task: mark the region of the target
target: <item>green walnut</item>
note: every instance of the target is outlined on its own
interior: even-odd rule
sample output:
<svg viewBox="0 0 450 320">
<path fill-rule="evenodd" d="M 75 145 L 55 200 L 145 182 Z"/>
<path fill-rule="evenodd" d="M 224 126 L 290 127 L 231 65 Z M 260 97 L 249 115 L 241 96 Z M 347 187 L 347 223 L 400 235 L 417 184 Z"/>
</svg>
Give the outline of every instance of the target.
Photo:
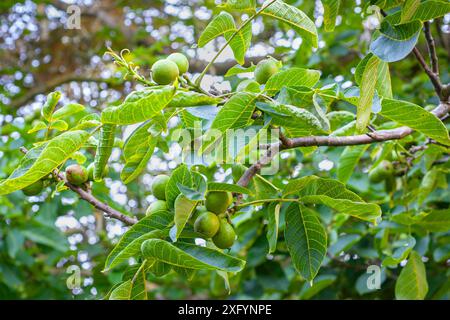
<svg viewBox="0 0 450 320">
<path fill-rule="evenodd" d="M 174 53 L 170 55 L 169 55 L 167 59 L 173 62 L 177 65 L 179 72 L 180 76 L 181 75 L 187 72 L 189 68 L 189 62 L 187 58 L 184 54 L 178 53 Z"/>
<path fill-rule="evenodd" d="M 93 175 L 94 176 L 95 165 L 96 164 L 92 163 L 87 167 L 88 173 L 88 180 L 90 181 L 94 181 Z M 102 178 L 106 177 L 108 175 L 109 171 L 109 167 L 110 166 L 106 165 L 104 170 L 103 173 Z"/>
<path fill-rule="evenodd" d="M 42 180 L 38 180 L 32 184 L 22 189 L 22 192 L 27 196 L 35 196 L 41 193 L 43 189 L 44 185 Z"/>
<path fill-rule="evenodd" d="M 165 210 L 167 210 L 167 205 L 166 201 L 162 200 L 158 200 L 150 204 L 146 211 L 146 215 L 149 216 L 158 211 Z"/>
<path fill-rule="evenodd" d="M 271 76 L 278 72 L 279 68 L 278 63 L 278 61 L 273 58 L 268 58 L 259 62 L 256 67 L 255 72 L 255 80 L 260 84 L 265 84 Z"/>
<path fill-rule="evenodd" d="M 83 166 L 76 164 L 74 164 L 67 167 L 65 172 L 67 181 L 72 184 L 78 186 L 88 181 L 88 170 Z"/>
<path fill-rule="evenodd" d="M 202 213 L 207 212 L 207 209 L 203 206 L 197 206 L 196 210 L 192 213 L 189 219 L 189 223 L 194 224 L 196 220 Z"/>
<path fill-rule="evenodd" d="M 194 230 L 199 233 L 203 235 L 207 238 L 211 238 L 212 237 L 217 233 L 219 229 L 220 223 L 218 216 L 211 212 L 203 212 L 195 221 L 194 226 Z"/>
<path fill-rule="evenodd" d="M 166 192 L 167 184 L 170 178 L 169 176 L 165 175 L 159 175 L 154 178 L 151 188 L 152 192 L 152 193 L 157 199 L 162 200 L 166 200 Z"/>
<path fill-rule="evenodd" d="M 254 80 L 248 79 L 244 79 L 246 80 L 241 81 L 238 86 L 237 85 L 236 91 L 241 92 L 251 92 L 256 93 L 260 92 L 260 84 Z"/>
<path fill-rule="evenodd" d="M 230 248 L 233 244 L 235 240 L 236 236 L 236 234 L 231 224 L 228 223 L 226 219 L 221 219 L 220 222 L 219 230 L 218 231 L 212 239 L 214 244 L 219 248 L 221 249 L 225 249 Z"/>
<path fill-rule="evenodd" d="M 386 160 L 383 160 L 380 164 L 369 172 L 369 181 L 373 183 L 377 183 L 381 182 L 386 179 L 393 174 L 393 166 L 391 162 Z"/>
<path fill-rule="evenodd" d="M 233 200 L 232 194 L 230 192 L 216 191 L 212 191 L 208 193 L 206 197 L 205 206 L 207 210 L 216 214 L 220 214 L 224 213 L 231 204 Z"/>
<path fill-rule="evenodd" d="M 178 67 L 176 63 L 172 61 L 167 59 L 163 59 L 158 61 L 154 63 L 151 69 L 152 73 L 152 77 L 154 81 L 158 84 L 163 85 L 167 85 L 172 83 L 176 80 L 179 75 Z"/>
</svg>

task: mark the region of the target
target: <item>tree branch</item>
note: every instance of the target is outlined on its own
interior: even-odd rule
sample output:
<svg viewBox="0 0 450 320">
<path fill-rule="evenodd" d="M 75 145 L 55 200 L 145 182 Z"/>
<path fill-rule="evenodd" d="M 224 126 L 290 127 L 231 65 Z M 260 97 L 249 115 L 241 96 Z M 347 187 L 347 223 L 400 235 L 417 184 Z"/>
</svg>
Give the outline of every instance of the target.
<svg viewBox="0 0 450 320">
<path fill-rule="evenodd" d="M 427 43 L 428 50 L 429 52 L 432 69 L 433 72 L 437 75 L 439 75 L 439 66 L 437 54 L 436 49 L 436 45 L 430 29 L 430 22 L 426 21 L 424 24 L 425 35 Z"/>
<path fill-rule="evenodd" d="M 424 58 L 416 46 L 413 50 L 413 53 L 425 72 L 428 76 L 434 87 L 437 94 L 441 100 L 442 101 L 447 101 L 448 97 L 448 96 L 443 95 L 443 87 L 440 80 L 438 75 L 434 73 L 432 69 L 429 67 Z"/>
<path fill-rule="evenodd" d="M 116 219 L 121 221 L 127 225 L 133 225 L 137 223 L 137 219 L 127 216 L 120 212 L 114 209 L 108 205 L 102 202 L 96 198 L 89 192 L 83 189 L 82 187 L 73 185 L 66 180 L 65 176 L 56 170 L 54 170 L 53 174 L 58 181 L 63 181 L 66 186 L 74 192 L 78 194 L 81 199 L 86 201 L 102 212 L 104 212 L 105 216 L 111 218 Z M 28 151 L 24 146 L 19 149 L 26 154 Z"/>
<path fill-rule="evenodd" d="M 318 146 L 347 146 L 369 144 L 393 140 L 399 140 L 409 135 L 415 131 L 411 127 L 403 126 L 398 128 L 387 130 L 376 131 L 360 135 L 334 137 L 336 136 L 314 136 L 295 138 L 289 139 L 285 137 L 280 142 L 272 144 L 265 155 L 261 157 L 261 159 L 247 169 L 236 184 L 245 187 L 249 184 L 251 180 L 260 170 L 263 166 L 269 163 L 272 159 L 280 150 L 284 150 L 301 147 Z M 431 112 L 431 113 L 440 118 L 446 117 L 450 110 L 450 103 L 442 103 Z"/>
</svg>

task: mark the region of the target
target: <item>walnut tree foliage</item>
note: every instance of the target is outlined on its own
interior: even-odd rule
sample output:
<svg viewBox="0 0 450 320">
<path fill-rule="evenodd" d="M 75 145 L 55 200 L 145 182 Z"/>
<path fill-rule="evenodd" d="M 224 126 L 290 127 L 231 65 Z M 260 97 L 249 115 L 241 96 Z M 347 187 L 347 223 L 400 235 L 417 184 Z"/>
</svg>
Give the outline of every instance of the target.
<svg viewBox="0 0 450 320">
<path fill-rule="evenodd" d="M 127 38 L 127 25 L 101 27 L 91 39 L 90 53 L 110 60 L 99 68 L 115 71 L 94 82 L 107 84 L 113 99 L 99 97 L 100 104 L 70 98 L 68 83 L 77 81 L 75 75 L 27 98 L 27 84 L 12 78 L 27 62 L 2 67 L 0 154 L 0 298 L 56 298 L 151 299 L 157 298 L 384 299 L 448 299 L 450 290 L 450 249 L 449 134 L 450 88 L 448 71 L 450 2 L 443 0 L 367 0 L 358 2 L 342 0 L 300 1 L 226 1 L 217 6 L 210 1 L 196 1 L 194 5 L 211 14 L 206 20 L 171 16 L 173 22 L 181 21 L 195 30 L 193 41 L 169 36 L 147 42 L 140 29 Z M 210 192 L 232 192 L 234 201 L 222 217 L 234 227 L 237 237 L 230 249 L 221 249 L 197 232 L 191 220 Z M 149 70 L 154 63 L 173 52 L 185 52 L 191 68 L 168 85 L 158 85 Z M 206 144 L 190 150 L 194 161 L 171 161 L 181 141 L 173 138 L 177 130 L 194 133 L 199 122 Z M 150 191 L 150 182 L 160 173 L 170 176 L 163 196 L 167 207 L 145 216 L 146 208 L 155 200 Z M 253 129 L 258 135 L 237 148 L 227 146 L 226 132 L 235 129 Z M 73 163 L 92 168 L 91 178 L 86 183 L 72 184 L 64 170 Z M 66 287 L 68 265 L 81 265 L 81 287 L 72 291 Z M 264 83 L 251 82 L 265 58 L 274 63 L 274 71 Z M 279 136 L 254 152 L 257 138 L 278 129 Z M 26 106 L 39 94 L 46 96 L 32 112 L 26 113 Z M 370 287 L 373 265 L 379 274 L 379 288 Z M 6 2 L 0 8 L 3 18 L 13 11 L 13 3 Z M 212 157 L 200 161 L 201 155 L 212 154 L 223 151 L 227 161 Z M 17 58 L 4 41 L 1 56 Z M 214 53 L 203 62 L 202 48 L 214 47 Z M 162 1 L 155 1 L 153 10 L 170 11 Z M 43 188 L 30 197 L 29 188 L 37 183 Z M 139 0 L 127 9 L 142 14 Z M 277 167 L 274 173 L 265 175 L 265 169 L 276 161 Z M 81 59 L 87 70 L 99 72 L 88 60 Z M 254 60 L 263 43 L 269 50 Z M 154 15 L 150 25 L 165 24 Z M 116 1 L 115 8 L 123 8 L 127 1 Z M 36 1 L 37 9 L 53 5 Z M 231 56 L 224 62 L 219 59 L 226 51 Z M 11 86 L 21 88 L 15 96 Z M 111 92 L 120 87 L 118 97 Z"/>
</svg>

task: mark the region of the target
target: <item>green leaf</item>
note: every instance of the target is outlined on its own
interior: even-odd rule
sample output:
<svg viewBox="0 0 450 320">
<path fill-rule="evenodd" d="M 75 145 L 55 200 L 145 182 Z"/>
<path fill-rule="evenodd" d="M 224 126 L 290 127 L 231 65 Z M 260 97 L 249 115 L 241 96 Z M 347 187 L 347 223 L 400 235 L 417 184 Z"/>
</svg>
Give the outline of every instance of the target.
<svg viewBox="0 0 450 320">
<path fill-rule="evenodd" d="M 397 300 L 423 300 L 428 292 L 428 285 L 426 277 L 426 272 L 424 263 L 422 261 L 421 256 L 415 251 L 411 251 L 408 262 L 401 272 L 396 282 L 395 291 L 395 296 Z"/>
<path fill-rule="evenodd" d="M 268 207 L 268 214 L 269 216 L 267 228 L 267 237 L 269 245 L 269 254 L 275 252 L 277 243 L 278 236 L 279 220 L 280 211 L 281 207 L 281 203 L 273 202 L 271 202 Z"/>
<path fill-rule="evenodd" d="M 135 254 L 136 245 L 140 247 L 143 241 L 149 239 L 145 237 L 155 237 L 161 230 L 165 230 L 173 220 L 173 215 L 170 211 L 161 210 L 154 213 L 139 220 L 137 224 L 133 225 L 122 237 L 108 256 L 105 262 L 104 271 L 108 270 L 119 264 Z M 157 231 L 159 232 L 152 232 Z"/>
<path fill-rule="evenodd" d="M 223 137 L 216 135 L 217 131 L 223 134 L 228 129 L 235 129 L 245 127 L 249 122 L 255 108 L 255 102 L 258 97 L 254 94 L 246 92 L 239 92 L 229 99 L 220 110 L 211 125 L 210 130 L 206 133 L 202 147 L 202 150 L 206 150 L 208 146 L 214 143 Z"/>
<path fill-rule="evenodd" d="M 417 42 L 421 30 L 422 24 L 421 22 L 416 20 L 414 21 L 399 25 L 391 25 L 386 19 L 381 23 L 380 36 L 370 44 L 370 50 L 383 61 L 390 62 L 398 61 L 406 57 L 413 49 Z"/>
<path fill-rule="evenodd" d="M 178 184 L 189 187 L 192 187 L 192 179 L 191 174 L 187 166 L 183 164 L 174 170 L 171 175 L 166 188 L 166 201 L 169 208 L 174 208 L 174 203 L 177 196 L 181 193 L 178 187 Z"/>
<path fill-rule="evenodd" d="M 346 186 L 337 180 L 321 178 L 316 176 L 308 176 L 295 180 L 293 180 L 287 184 L 283 192 L 284 197 L 294 194 L 299 195 L 300 200 L 304 203 L 322 204 L 331 207 L 339 212 L 353 216 L 357 218 L 375 223 L 377 219 L 381 216 L 381 210 L 378 205 L 364 202 L 360 197 L 344 187 Z"/>
<path fill-rule="evenodd" d="M 67 122 L 63 120 L 55 120 L 57 121 L 52 121 L 49 128 L 50 130 L 65 131 L 67 130 L 69 126 Z"/>
<path fill-rule="evenodd" d="M 245 261 L 236 258 L 216 250 L 191 244 L 178 242 L 173 244 L 163 240 L 155 239 L 151 239 L 145 241 L 142 245 L 142 253 L 145 258 L 153 258 L 171 265 L 184 268 L 208 270 L 218 270 L 230 272 L 240 272 L 244 267 Z"/>
<path fill-rule="evenodd" d="M 41 121 L 37 120 L 39 121 L 33 122 L 33 127 L 26 132 L 29 133 L 33 133 L 42 130 L 47 129 L 47 124 L 45 122 Z"/>
<path fill-rule="evenodd" d="M 52 119 L 52 115 L 57 104 L 61 97 L 61 92 L 56 91 L 49 94 L 46 101 L 42 107 L 41 112 L 42 117 L 46 120 L 48 121 Z"/>
<path fill-rule="evenodd" d="M 347 182 L 353 173 L 355 168 L 359 161 L 362 156 L 363 156 L 369 145 L 360 145 L 358 146 L 347 146 L 342 153 L 338 163 L 337 174 L 338 179 L 345 184 Z"/>
<path fill-rule="evenodd" d="M 7 194 L 22 189 L 46 176 L 64 162 L 75 152 L 80 149 L 90 136 L 89 132 L 79 130 L 65 132 L 42 145 L 31 149 L 20 162 L 19 167 L 11 174 L 9 178 L 0 182 L 0 195 Z"/>
<path fill-rule="evenodd" d="M 297 271 L 307 280 L 312 281 L 316 276 L 327 251 L 327 234 L 319 219 L 314 211 L 296 203 L 291 203 L 288 208 L 286 214 L 286 219 L 285 240 L 294 265 Z"/>
<path fill-rule="evenodd" d="M 407 258 L 409 254 L 416 244 L 416 241 L 414 237 L 410 236 L 405 240 L 407 241 L 402 241 L 402 245 L 396 249 L 395 250 L 392 255 L 385 258 L 382 262 L 382 266 L 393 267 L 398 265 L 399 263 Z"/>
<path fill-rule="evenodd" d="M 66 238 L 59 231 L 54 228 L 43 225 L 37 225 L 27 226 L 27 229 L 21 231 L 24 236 L 28 239 L 32 241 L 52 248 L 58 251 L 65 252 L 69 250 L 69 246 Z"/>
<path fill-rule="evenodd" d="M 201 35 L 198 42 L 200 48 L 204 46 L 214 39 L 220 36 L 224 36 L 227 41 L 230 41 L 230 46 L 238 63 L 243 64 L 245 61 L 245 54 L 250 45 L 252 34 L 251 25 L 250 23 L 240 30 L 236 26 L 233 16 L 227 12 L 222 12 L 210 22 Z"/>
<path fill-rule="evenodd" d="M 326 114 L 327 118 L 329 119 L 331 132 L 332 131 L 334 131 L 346 125 L 355 119 L 355 115 L 353 113 L 346 111 L 333 111 Z"/>
<path fill-rule="evenodd" d="M 421 2 L 417 9 L 416 9 L 412 15 L 409 15 L 409 21 L 418 20 L 422 22 L 428 21 L 446 15 L 450 10 L 450 4 L 448 1 L 434 0 L 425 1 Z M 394 13 L 395 14 L 390 15 L 386 18 L 389 22 L 393 24 L 397 24 L 401 23 L 402 17 L 402 10 Z"/>
<path fill-rule="evenodd" d="M 270 77 L 266 84 L 264 91 L 272 95 L 278 92 L 284 87 L 292 87 L 299 86 L 312 87 L 319 81 L 320 77 L 320 72 L 316 70 L 306 69 L 294 67 L 277 73 Z"/>
<path fill-rule="evenodd" d="M 129 94 L 121 105 L 117 106 L 109 107 L 103 110 L 101 117 L 102 122 L 105 123 L 124 125 L 139 123 L 150 119 L 160 114 L 163 109 L 170 103 L 175 93 L 175 88 L 168 86 L 155 89 L 148 89 L 141 91 L 135 91 Z"/>
<path fill-rule="evenodd" d="M 450 230 L 450 209 L 444 209 L 440 210 L 433 210 L 422 219 L 417 224 L 422 227 L 431 232 L 446 232 Z"/>
<path fill-rule="evenodd" d="M 277 0 L 264 10 L 261 14 L 278 20 L 281 22 L 286 24 L 298 33 L 302 37 L 304 41 L 311 43 L 313 47 L 318 48 L 318 39 L 317 30 L 315 25 L 313 21 L 302 11 L 293 6 L 287 4 L 280 0 Z M 263 7 L 268 5 L 274 0 L 266 0 L 263 5 Z"/>
<path fill-rule="evenodd" d="M 225 9 L 241 11 L 248 11 L 252 12 L 256 10 L 256 0 L 227 0 L 227 1 L 223 6 L 219 6 L 219 7 L 223 7 Z"/>
<path fill-rule="evenodd" d="M 112 291 L 109 297 L 109 300 L 130 300 L 131 298 L 131 293 L 133 285 L 132 280 L 127 280 L 129 281 L 124 282 Z"/>
<path fill-rule="evenodd" d="M 377 67 L 377 75 L 372 78 L 371 81 L 375 81 L 375 88 L 380 96 L 388 98 L 392 98 L 392 91 L 391 80 L 388 63 L 379 59 L 371 53 L 369 53 L 364 57 L 358 65 L 355 72 L 355 80 L 357 84 L 361 86 L 363 79 L 367 81 L 367 78 L 364 79 L 364 73 L 369 65 L 373 64 L 373 60 L 374 61 L 378 60 Z"/>
<path fill-rule="evenodd" d="M 252 63 L 251 64 L 249 67 L 244 67 L 238 64 L 232 67 L 228 70 L 224 76 L 225 77 L 229 77 L 240 74 L 245 73 L 250 73 L 255 71 L 256 67 L 257 66 Z"/>
<path fill-rule="evenodd" d="M 247 188 L 239 186 L 240 185 L 234 184 L 230 184 L 214 182 L 210 182 L 209 184 L 208 182 L 208 191 L 225 191 L 237 193 L 242 194 L 247 194 L 252 195 L 252 191 Z"/>
<path fill-rule="evenodd" d="M 175 215 L 174 219 L 175 223 L 174 229 L 175 227 L 174 237 L 171 233 L 171 238 L 173 242 L 176 242 L 181 233 L 192 214 L 194 212 L 197 205 L 198 201 L 194 201 L 187 198 L 186 196 L 182 195 L 176 199 L 174 206 L 175 206 Z"/>
<path fill-rule="evenodd" d="M 300 292 L 299 299 L 304 300 L 308 300 L 322 291 L 326 288 L 333 284 L 336 280 L 338 276 L 329 274 L 330 275 L 322 275 L 317 277 L 314 281 L 314 282 L 313 286 L 309 286 L 306 282 L 303 286 Z"/>
<path fill-rule="evenodd" d="M 420 4 L 420 0 L 406 0 L 403 5 L 401 12 L 401 23 L 409 22 L 414 15 L 418 8 Z"/>
<path fill-rule="evenodd" d="M 399 100 L 383 99 L 382 104 L 382 108 L 380 115 L 398 123 L 409 127 L 445 145 L 450 145 L 450 140 L 448 131 L 445 126 L 436 116 L 419 106 L 409 102 Z"/>
<path fill-rule="evenodd" d="M 99 141 L 96 152 L 94 162 L 94 170 L 93 177 L 95 181 L 100 181 L 103 177 L 106 166 L 111 155 L 114 144 L 115 135 L 116 129 L 116 125 L 104 124 L 100 130 L 100 134 Z"/>
<path fill-rule="evenodd" d="M 324 133 L 321 123 L 312 113 L 304 109 L 289 105 L 284 105 L 276 103 L 272 103 L 268 104 L 264 103 L 257 103 L 258 108 L 271 116 L 273 123 L 286 129 L 289 137 L 298 137 Z"/>
<path fill-rule="evenodd" d="M 356 125 L 357 133 L 363 133 L 366 129 L 369 123 L 372 110 L 373 99 L 375 94 L 375 89 L 378 77 L 378 71 L 380 59 L 376 56 L 372 56 L 367 62 L 364 67 L 361 77 L 360 92 L 360 96 L 359 101 L 357 107 L 357 116 Z"/>
<path fill-rule="evenodd" d="M 139 176 L 139 175 L 146 166 L 153 153 L 157 143 L 158 139 L 152 136 L 148 131 L 153 122 L 147 122 L 142 124 L 129 136 L 125 142 L 123 150 L 123 155 L 125 160 L 125 164 L 120 175 L 121 179 L 125 184 L 129 183 Z"/>
<path fill-rule="evenodd" d="M 418 197 L 417 195 L 419 207 L 421 205 L 422 205 L 429 195 L 431 193 L 435 190 L 436 185 L 438 176 L 440 172 L 440 171 L 433 167 L 432 169 L 427 172 L 422 180 L 420 187 L 418 191 Z"/>
<path fill-rule="evenodd" d="M 167 106 L 169 108 L 183 108 L 199 106 L 210 105 L 216 105 L 222 101 L 222 99 L 217 97 L 210 96 L 202 93 L 191 91 L 177 90 L 172 100 Z"/>
<path fill-rule="evenodd" d="M 19 251 L 21 250 L 25 240 L 25 238 L 23 234 L 20 230 L 16 229 L 10 229 L 7 234 L 6 237 L 5 242 L 7 246 L 8 255 L 12 258 L 14 259 Z"/>
<path fill-rule="evenodd" d="M 62 118 L 67 117 L 80 112 L 84 110 L 85 108 L 83 105 L 75 103 L 70 103 L 57 110 L 53 113 L 52 119 L 58 119 Z"/>
<path fill-rule="evenodd" d="M 340 0 L 321 0 L 322 3 L 324 8 L 324 23 L 325 31 L 329 32 L 334 30 L 335 28 L 336 20 L 341 2 Z"/>
<path fill-rule="evenodd" d="M 330 245 L 329 250 L 328 249 L 329 254 L 335 257 L 338 257 L 341 253 L 346 251 L 350 249 L 357 243 L 361 240 L 361 236 L 357 234 L 347 234 L 343 235 L 340 235 L 337 241 Z"/>
</svg>

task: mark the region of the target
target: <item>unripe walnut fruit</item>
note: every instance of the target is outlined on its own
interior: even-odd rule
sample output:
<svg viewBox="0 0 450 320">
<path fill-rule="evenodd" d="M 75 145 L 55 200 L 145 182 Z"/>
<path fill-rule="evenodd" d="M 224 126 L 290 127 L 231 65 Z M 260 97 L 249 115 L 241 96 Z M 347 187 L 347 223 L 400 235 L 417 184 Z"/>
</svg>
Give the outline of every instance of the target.
<svg viewBox="0 0 450 320">
<path fill-rule="evenodd" d="M 220 222 L 219 230 L 218 231 L 212 239 L 214 244 L 219 248 L 221 249 L 225 249 L 230 248 L 233 244 L 235 240 L 236 236 L 236 234 L 232 226 L 228 223 L 226 219 L 221 219 Z"/>
<path fill-rule="evenodd" d="M 187 72 L 189 68 L 189 62 L 186 56 L 180 53 L 174 53 L 170 55 L 169 55 L 167 59 L 173 62 L 177 65 L 179 72 L 180 76 L 181 75 Z"/>
<path fill-rule="evenodd" d="M 203 212 L 195 221 L 194 226 L 194 230 L 199 233 L 203 235 L 207 238 L 210 238 L 214 236 L 217 232 L 220 224 L 219 219 L 214 213 L 210 212 Z"/>
<path fill-rule="evenodd" d="M 87 182 L 88 178 L 88 173 L 87 169 L 83 166 L 76 164 L 74 164 L 67 167 L 65 172 L 67 181 L 72 184 L 77 186 L 81 185 L 86 182 Z"/>
<path fill-rule="evenodd" d="M 261 84 L 265 84 L 271 76 L 278 72 L 279 68 L 278 64 L 276 60 L 272 58 L 268 58 L 259 62 L 256 67 L 255 72 L 255 78 L 257 82 Z"/>
<path fill-rule="evenodd" d="M 163 59 L 158 61 L 154 63 L 151 69 L 152 73 L 152 77 L 154 81 L 158 84 L 163 85 L 168 85 L 172 83 L 176 80 L 179 75 L 178 67 L 176 63 L 172 61 L 167 59 Z"/>
<path fill-rule="evenodd" d="M 211 212 L 218 214 L 224 213 L 231 204 L 233 200 L 232 195 L 230 192 L 218 191 L 212 191 L 207 194 L 205 204 L 206 209 Z"/>
<path fill-rule="evenodd" d="M 153 181 L 151 189 L 153 194 L 157 199 L 162 200 L 166 200 L 166 190 L 167 184 L 170 178 L 169 176 L 165 175 L 157 175 Z"/>
<path fill-rule="evenodd" d="M 32 184 L 22 189 L 22 192 L 27 196 L 34 196 L 40 194 L 43 189 L 43 182 L 42 180 L 38 180 Z"/>
</svg>

